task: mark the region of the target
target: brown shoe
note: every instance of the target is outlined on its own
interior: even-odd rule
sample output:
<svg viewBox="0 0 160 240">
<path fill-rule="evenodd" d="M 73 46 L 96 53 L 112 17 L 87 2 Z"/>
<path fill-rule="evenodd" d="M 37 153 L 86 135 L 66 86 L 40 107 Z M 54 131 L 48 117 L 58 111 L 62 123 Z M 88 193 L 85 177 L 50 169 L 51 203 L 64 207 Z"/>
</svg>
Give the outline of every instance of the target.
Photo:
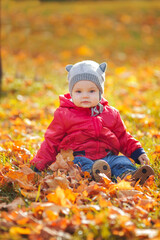
<svg viewBox="0 0 160 240">
<path fill-rule="evenodd" d="M 99 180 L 100 182 L 101 176 L 99 176 L 99 173 L 104 173 L 107 177 L 111 179 L 111 170 L 109 165 L 106 161 L 102 160 L 99 160 L 95 161 L 95 162 L 92 167 L 92 175 L 94 180 L 98 182 Z"/>
<path fill-rule="evenodd" d="M 128 171 L 123 173 L 121 177 L 121 179 L 125 179 L 127 176 L 131 175 L 131 177 L 130 181 L 132 181 L 133 185 L 132 183 L 133 187 L 138 180 L 139 182 L 140 183 L 138 184 L 143 185 L 148 178 L 152 175 L 154 175 L 154 171 L 150 166 L 146 165 L 143 166 L 138 169 L 134 171 Z"/>
<path fill-rule="evenodd" d="M 154 175 L 154 171 L 149 165 L 145 165 L 141 167 L 132 173 L 132 177 L 131 179 L 136 182 L 140 180 L 139 184 L 142 185 L 143 185 L 148 178 L 152 175 Z"/>
</svg>

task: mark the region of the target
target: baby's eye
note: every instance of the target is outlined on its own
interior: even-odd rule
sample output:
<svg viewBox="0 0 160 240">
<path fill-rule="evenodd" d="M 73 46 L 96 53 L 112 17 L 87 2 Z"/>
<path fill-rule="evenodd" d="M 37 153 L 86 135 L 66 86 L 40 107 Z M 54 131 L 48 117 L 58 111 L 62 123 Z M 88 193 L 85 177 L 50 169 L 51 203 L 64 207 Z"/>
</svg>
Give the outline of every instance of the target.
<svg viewBox="0 0 160 240">
<path fill-rule="evenodd" d="M 77 90 L 76 93 L 81 93 L 81 91 L 79 90 Z"/>
<path fill-rule="evenodd" d="M 96 91 L 94 90 L 90 90 L 90 93 L 94 93 Z"/>
</svg>

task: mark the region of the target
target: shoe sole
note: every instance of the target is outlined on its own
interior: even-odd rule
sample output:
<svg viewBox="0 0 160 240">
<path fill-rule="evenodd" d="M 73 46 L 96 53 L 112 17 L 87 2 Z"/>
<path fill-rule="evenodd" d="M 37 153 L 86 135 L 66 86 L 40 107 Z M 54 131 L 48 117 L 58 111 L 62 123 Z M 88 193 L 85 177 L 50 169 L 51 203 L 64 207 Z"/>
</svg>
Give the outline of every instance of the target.
<svg viewBox="0 0 160 240">
<path fill-rule="evenodd" d="M 142 185 L 146 182 L 145 181 L 150 177 L 148 176 L 154 175 L 154 171 L 153 170 L 150 166 L 146 165 L 141 167 L 132 175 L 132 180 L 134 180 L 136 182 L 140 180 L 139 184 Z"/>
<path fill-rule="evenodd" d="M 98 160 L 93 164 L 92 169 L 92 175 L 95 181 L 97 181 L 97 182 L 101 180 L 101 176 L 99 176 L 99 173 L 104 173 L 107 177 L 111 179 L 111 170 L 109 165 L 106 161 L 102 160 Z"/>
</svg>

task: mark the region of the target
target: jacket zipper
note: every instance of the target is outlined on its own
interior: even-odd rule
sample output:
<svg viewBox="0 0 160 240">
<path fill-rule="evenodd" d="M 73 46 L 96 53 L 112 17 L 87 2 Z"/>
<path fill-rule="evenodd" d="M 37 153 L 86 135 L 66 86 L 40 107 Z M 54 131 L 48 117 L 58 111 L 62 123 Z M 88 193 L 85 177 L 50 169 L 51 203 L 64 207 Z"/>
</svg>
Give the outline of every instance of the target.
<svg viewBox="0 0 160 240">
<path fill-rule="evenodd" d="M 93 117 L 93 121 L 96 135 L 97 139 L 98 140 L 99 136 L 99 132 L 98 127 L 97 118 L 95 117 Z M 96 159 L 98 159 L 99 147 L 99 140 L 98 142 L 97 140 L 96 151 Z"/>
</svg>

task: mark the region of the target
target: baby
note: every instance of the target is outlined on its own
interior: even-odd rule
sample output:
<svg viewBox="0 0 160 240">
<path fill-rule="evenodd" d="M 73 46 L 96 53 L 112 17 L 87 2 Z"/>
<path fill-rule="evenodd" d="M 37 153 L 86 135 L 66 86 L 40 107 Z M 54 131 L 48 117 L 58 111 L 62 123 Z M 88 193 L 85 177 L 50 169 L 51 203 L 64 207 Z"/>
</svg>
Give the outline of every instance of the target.
<svg viewBox="0 0 160 240">
<path fill-rule="evenodd" d="M 55 111 L 53 120 L 49 126 L 45 134 L 45 139 L 36 155 L 31 162 L 34 171 L 43 171 L 51 164 L 56 161 L 56 155 L 62 150 L 73 149 L 74 163 L 80 166 L 83 171 L 88 171 L 96 182 L 101 179 L 99 173 L 104 173 L 115 182 L 117 177 L 123 178 L 129 174 L 133 176 L 131 178 L 143 185 L 146 180 L 150 175 L 154 175 L 154 171 L 149 165 L 149 160 L 139 141 L 133 138 L 127 131 L 118 111 L 109 105 L 107 100 L 105 100 L 102 96 L 104 90 L 105 72 L 107 65 L 106 63 L 99 64 L 93 61 L 87 60 L 71 65 L 66 65 L 66 70 L 68 71 L 69 93 L 59 97 L 60 99 L 60 107 Z M 138 170 L 129 158 L 131 158 L 137 163 L 142 165 Z M 119 156 L 120 151 L 123 155 Z"/>
</svg>

